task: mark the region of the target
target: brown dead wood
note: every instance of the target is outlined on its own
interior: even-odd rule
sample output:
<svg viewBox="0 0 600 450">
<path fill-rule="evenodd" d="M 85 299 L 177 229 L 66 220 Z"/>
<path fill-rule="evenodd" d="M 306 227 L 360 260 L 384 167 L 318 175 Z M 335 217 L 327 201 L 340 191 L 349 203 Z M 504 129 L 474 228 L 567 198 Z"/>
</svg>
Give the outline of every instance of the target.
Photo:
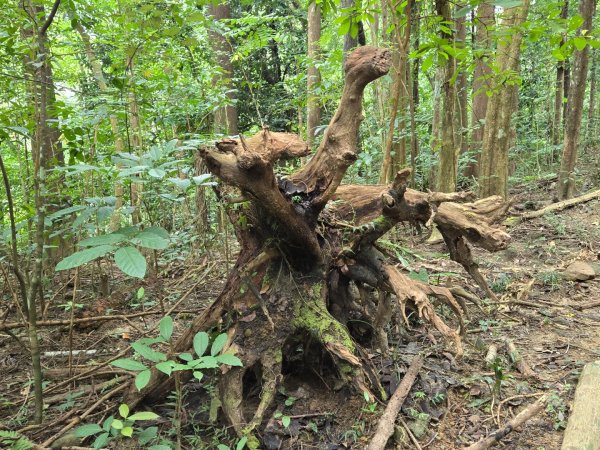
<svg viewBox="0 0 600 450">
<path fill-rule="evenodd" d="M 398 387 L 390 399 L 382 416 L 378 423 L 376 431 L 372 437 L 367 450 L 383 450 L 394 431 L 394 425 L 401 408 L 409 393 L 424 362 L 423 356 L 416 356 L 411 363 L 410 366 Z"/>
<path fill-rule="evenodd" d="M 553 212 L 560 211 L 571 207 L 600 197 L 600 190 L 595 190 L 574 198 L 554 203 L 538 210 L 524 213 L 519 216 L 508 218 L 506 222 L 508 224 L 513 225 L 520 222 L 540 217 L 548 213 Z"/>
</svg>

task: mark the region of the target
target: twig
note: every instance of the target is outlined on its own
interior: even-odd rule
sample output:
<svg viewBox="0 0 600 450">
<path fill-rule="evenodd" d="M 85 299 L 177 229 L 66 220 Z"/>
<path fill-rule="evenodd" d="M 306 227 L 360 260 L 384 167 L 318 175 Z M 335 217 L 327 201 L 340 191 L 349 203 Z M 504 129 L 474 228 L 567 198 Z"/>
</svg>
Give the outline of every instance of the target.
<svg viewBox="0 0 600 450">
<path fill-rule="evenodd" d="M 537 377 L 536 373 L 532 370 L 522 357 L 518 351 L 514 343 L 510 339 L 506 339 L 506 344 L 511 360 L 513 361 L 520 373 L 526 377 Z"/>
<path fill-rule="evenodd" d="M 119 392 L 128 388 L 129 386 L 127 383 L 122 385 L 118 386 L 107 393 L 103 396 L 91 406 L 83 413 L 79 416 L 75 418 L 65 426 L 58 432 L 45 441 L 41 446 L 47 447 L 51 445 L 54 441 L 60 437 L 80 423 L 96 409 L 100 405 L 107 400 Z"/>
<path fill-rule="evenodd" d="M 549 396 L 544 395 L 534 403 L 527 407 L 505 425 L 502 429 L 487 437 L 482 439 L 476 443 L 471 445 L 463 450 L 485 450 L 495 444 L 500 442 L 503 438 L 516 428 L 522 425 L 545 408 Z"/>
<path fill-rule="evenodd" d="M 418 450 L 422 450 L 422 448 L 414 435 L 411 431 L 408 426 L 404 420 L 400 415 L 399 417 L 398 417 L 401 423 L 408 435 L 410 439 Z"/>
<path fill-rule="evenodd" d="M 500 422 L 500 414 L 503 404 L 516 399 L 522 398 L 539 397 L 543 395 L 542 393 L 531 393 L 529 394 L 522 394 L 509 397 L 503 400 L 498 404 L 497 415 L 497 422 L 495 423 L 499 424 Z"/>
<path fill-rule="evenodd" d="M 410 366 L 397 389 L 392 396 L 378 424 L 377 428 L 369 445 L 366 450 L 383 450 L 388 440 L 394 431 L 394 424 L 400 410 L 424 362 L 424 358 L 419 355 L 414 358 Z"/>
</svg>

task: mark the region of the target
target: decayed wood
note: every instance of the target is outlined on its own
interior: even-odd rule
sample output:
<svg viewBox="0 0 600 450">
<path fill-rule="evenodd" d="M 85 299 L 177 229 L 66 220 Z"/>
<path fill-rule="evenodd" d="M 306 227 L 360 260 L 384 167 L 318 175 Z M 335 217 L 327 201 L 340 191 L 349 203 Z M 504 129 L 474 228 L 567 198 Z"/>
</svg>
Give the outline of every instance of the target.
<svg viewBox="0 0 600 450">
<path fill-rule="evenodd" d="M 586 364 L 581 374 L 575 394 L 573 406 L 564 435 L 561 450 L 596 450 L 600 442 L 600 361 L 597 361 Z"/>
<path fill-rule="evenodd" d="M 582 203 L 598 198 L 600 198 L 600 190 L 596 190 L 587 193 L 581 196 L 551 204 L 541 209 L 525 213 L 515 218 L 507 219 L 512 224 L 516 221 L 517 223 L 523 221 L 540 217 L 548 213 L 562 210 L 573 206 Z"/>
<path fill-rule="evenodd" d="M 485 450 L 498 443 L 507 435 L 516 428 L 522 425 L 544 409 L 548 400 L 548 396 L 544 395 L 534 403 L 527 407 L 505 425 L 502 429 L 472 445 L 468 446 L 463 450 Z"/>
<path fill-rule="evenodd" d="M 379 421 L 377 428 L 366 450 L 383 450 L 388 440 L 394 431 L 394 426 L 396 418 L 423 364 L 424 360 L 422 356 L 416 356 L 411 363 L 411 364 L 400 384 L 392 396 L 386 408 L 384 413 Z"/>
<path fill-rule="evenodd" d="M 506 344 L 509 355 L 511 359 L 516 366 L 520 373 L 526 377 L 537 377 L 536 373 L 531 369 L 517 349 L 514 343 L 510 339 L 506 339 Z"/>
</svg>

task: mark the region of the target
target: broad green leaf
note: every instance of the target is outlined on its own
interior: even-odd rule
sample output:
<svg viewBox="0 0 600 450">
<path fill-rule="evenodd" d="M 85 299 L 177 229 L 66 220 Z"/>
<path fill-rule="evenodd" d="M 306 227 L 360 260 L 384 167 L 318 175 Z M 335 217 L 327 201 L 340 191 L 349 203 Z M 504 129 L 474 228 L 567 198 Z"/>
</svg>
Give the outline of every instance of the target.
<svg viewBox="0 0 600 450">
<path fill-rule="evenodd" d="M 288 428 L 291 422 L 291 418 L 288 416 L 282 416 L 282 425 L 286 428 Z"/>
<path fill-rule="evenodd" d="M 217 447 L 218 450 L 232 450 L 226 445 L 222 444 L 218 444 Z"/>
<path fill-rule="evenodd" d="M 131 437 L 133 434 L 133 428 L 129 426 L 127 426 L 121 429 L 121 435 L 128 437 Z"/>
<path fill-rule="evenodd" d="M 140 431 L 138 435 L 138 440 L 139 444 L 143 446 L 144 445 L 148 443 L 156 437 L 158 432 L 158 427 L 149 427 Z"/>
<path fill-rule="evenodd" d="M 203 378 L 204 374 L 202 372 L 198 371 L 193 371 L 193 376 L 199 381 L 201 381 Z"/>
<path fill-rule="evenodd" d="M 224 354 L 216 356 L 216 358 L 219 363 L 231 366 L 237 366 L 241 367 L 242 363 L 240 359 L 236 356 L 231 354 Z"/>
<path fill-rule="evenodd" d="M 187 362 L 191 361 L 194 359 L 192 354 L 190 353 L 183 353 L 179 355 L 180 359 L 181 359 Z"/>
<path fill-rule="evenodd" d="M 112 421 L 111 427 L 115 429 L 120 430 L 123 428 L 123 423 L 121 420 L 117 419 L 116 419 Z"/>
<path fill-rule="evenodd" d="M 141 372 L 136 376 L 135 381 L 135 385 L 139 392 L 140 391 L 149 383 L 151 376 L 151 372 L 150 370 L 146 370 Z"/>
<path fill-rule="evenodd" d="M 121 417 L 126 418 L 128 417 L 129 413 L 129 408 L 127 404 L 121 404 L 119 407 L 119 413 Z"/>
<path fill-rule="evenodd" d="M 522 5 L 523 1 L 521 0 L 495 0 L 493 3 L 497 6 L 499 6 L 505 9 L 510 8 L 511 8 Z"/>
<path fill-rule="evenodd" d="M 194 350 L 199 357 L 203 356 L 208 346 L 209 342 L 209 335 L 205 332 L 199 332 L 194 336 L 193 343 Z"/>
<path fill-rule="evenodd" d="M 210 181 L 212 178 L 212 174 L 200 174 L 202 175 L 195 176 L 192 178 L 195 184 L 198 185 L 211 185 L 215 184 L 214 182 Z"/>
<path fill-rule="evenodd" d="M 116 233 L 112 233 L 110 234 L 102 235 L 88 238 L 83 240 L 78 243 L 78 245 L 86 247 L 105 245 L 116 244 L 125 240 L 126 236 L 122 234 Z"/>
<path fill-rule="evenodd" d="M 144 230 L 136 236 L 134 241 L 136 244 L 146 248 L 155 249 L 161 250 L 167 248 L 169 244 L 169 241 L 158 235 L 149 231 Z"/>
<path fill-rule="evenodd" d="M 160 320 L 159 327 L 159 333 L 162 338 L 167 341 L 171 338 L 173 331 L 173 319 L 169 316 L 165 316 Z"/>
<path fill-rule="evenodd" d="M 164 170 L 157 168 L 153 168 L 148 171 L 148 175 L 154 178 L 156 178 L 161 179 L 165 177 L 166 173 Z"/>
<path fill-rule="evenodd" d="M 245 446 L 247 441 L 247 437 L 243 437 L 237 444 L 236 446 L 236 450 L 243 450 L 244 446 Z"/>
<path fill-rule="evenodd" d="M 48 218 L 49 219 L 53 221 L 64 216 L 72 214 L 72 213 L 80 211 L 87 208 L 87 206 L 79 205 L 78 205 L 66 208 L 57 211 L 49 215 Z"/>
<path fill-rule="evenodd" d="M 81 426 L 76 429 L 75 428 L 74 435 L 77 437 L 81 437 L 81 438 L 90 436 L 98 433 L 102 431 L 102 427 L 101 427 L 97 424 L 87 424 Z"/>
<path fill-rule="evenodd" d="M 140 287 L 137 291 L 136 293 L 136 297 L 139 301 L 140 300 L 144 297 L 145 293 L 145 291 L 144 287 Z"/>
<path fill-rule="evenodd" d="M 142 278 L 145 276 L 147 264 L 143 255 L 134 247 L 123 247 L 115 252 L 114 259 L 117 266 L 121 270 L 128 275 L 133 277 Z"/>
<path fill-rule="evenodd" d="M 56 266 L 55 270 L 57 271 L 66 270 L 80 266 L 101 257 L 116 249 L 111 245 L 99 245 L 101 246 L 94 247 L 76 252 L 60 261 Z"/>
<path fill-rule="evenodd" d="M 138 354 L 144 358 L 156 363 L 164 361 L 167 359 L 166 355 L 160 352 L 156 351 L 149 347 L 139 342 L 134 342 L 131 346 Z"/>
<path fill-rule="evenodd" d="M 214 356 L 218 354 L 223 348 L 225 344 L 227 341 L 228 337 L 226 333 L 221 333 L 223 334 L 218 335 L 216 339 L 214 341 L 211 348 L 211 355 Z"/>
<path fill-rule="evenodd" d="M 166 362 L 161 362 L 155 365 L 156 369 L 164 373 L 168 376 L 170 376 L 173 371 L 173 370 L 175 363 L 172 361 L 164 361 Z"/>
<path fill-rule="evenodd" d="M 168 178 L 168 180 L 181 190 L 184 191 L 191 185 L 191 181 L 188 179 L 172 178 Z"/>
<path fill-rule="evenodd" d="M 153 412 L 147 411 L 143 411 L 141 412 L 135 413 L 128 418 L 128 419 L 132 421 L 143 420 L 154 420 L 159 418 L 160 416 L 157 414 Z"/>
<path fill-rule="evenodd" d="M 573 43 L 577 50 L 581 51 L 585 48 L 587 44 L 587 40 L 583 37 L 579 36 L 573 38 Z"/>
<path fill-rule="evenodd" d="M 93 448 L 96 449 L 100 449 L 106 446 L 109 440 L 109 433 L 105 432 L 105 433 L 100 434 L 96 439 L 93 444 Z"/>
<path fill-rule="evenodd" d="M 212 356 L 204 356 L 199 359 L 192 362 L 188 363 L 188 366 L 197 369 L 210 369 L 218 367 L 218 363 L 216 358 Z"/>
<path fill-rule="evenodd" d="M 126 370 L 137 371 L 143 371 L 148 369 L 144 364 L 138 361 L 131 359 L 128 358 L 124 359 L 119 359 L 114 361 L 109 364 Z"/>
</svg>

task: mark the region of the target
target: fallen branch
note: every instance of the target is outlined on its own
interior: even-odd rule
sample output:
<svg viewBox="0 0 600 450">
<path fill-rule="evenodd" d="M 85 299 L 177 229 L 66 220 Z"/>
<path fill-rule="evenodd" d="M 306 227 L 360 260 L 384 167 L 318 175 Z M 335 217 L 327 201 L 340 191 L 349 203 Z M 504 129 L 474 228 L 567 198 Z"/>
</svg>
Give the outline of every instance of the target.
<svg viewBox="0 0 600 450">
<path fill-rule="evenodd" d="M 510 339 L 506 339 L 506 344 L 508 352 L 511 359 L 521 374 L 527 377 L 537 377 L 536 373 L 532 370 L 522 357 L 514 344 Z"/>
<path fill-rule="evenodd" d="M 549 397 L 545 395 L 534 403 L 527 407 L 505 425 L 502 429 L 470 446 L 467 447 L 463 450 L 485 450 L 498 443 L 514 429 L 522 425 L 545 408 Z"/>
<path fill-rule="evenodd" d="M 516 217 L 509 218 L 505 223 L 512 225 L 528 220 L 540 217 L 550 212 L 559 211 L 573 206 L 582 203 L 592 200 L 596 198 L 600 198 L 600 189 L 595 191 L 589 192 L 581 196 L 555 203 L 547 206 L 539 210 L 528 212 Z"/>
<path fill-rule="evenodd" d="M 409 368 L 397 389 L 392 396 L 387 406 L 385 411 L 378 424 L 377 429 L 366 450 L 383 450 L 388 440 L 394 431 L 394 426 L 396 418 L 423 364 L 424 360 L 423 356 L 416 356 L 413 360 Z"/>
</svg>

